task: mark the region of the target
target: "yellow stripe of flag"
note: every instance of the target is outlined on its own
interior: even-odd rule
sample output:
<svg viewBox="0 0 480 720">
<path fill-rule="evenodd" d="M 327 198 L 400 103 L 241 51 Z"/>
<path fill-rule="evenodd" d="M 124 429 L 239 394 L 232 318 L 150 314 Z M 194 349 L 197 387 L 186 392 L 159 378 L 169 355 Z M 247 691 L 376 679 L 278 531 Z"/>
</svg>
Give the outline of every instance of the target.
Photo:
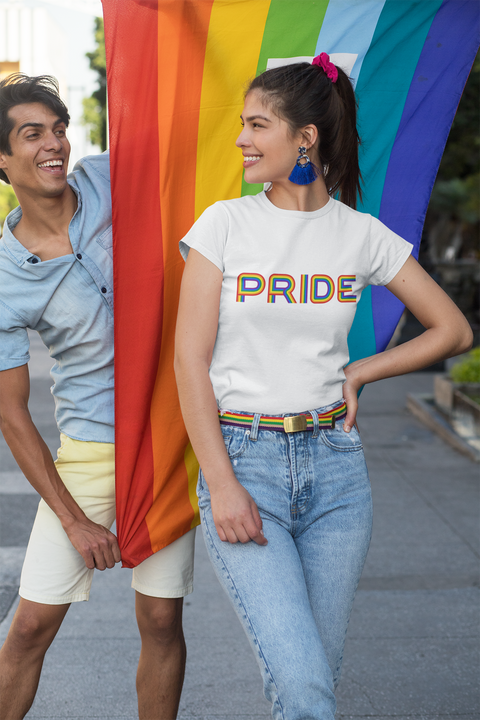
<svg viewBox="0 0 480 720">
<path fill-rule="evenodd" d="M 243 95 L 246 82 L 255 76 L 266 21 L 271 0 L 238 0 L 226 3 L 222 0 L 215 0 L 211 14 L 206 50 L 201 98 L 197 152 L 196 194 L 195 201 L 195 219 L 207 208 L 218 199 L 229 199 L 241 196 L 241 151 L 234 145 L 241 128 L 239 118 L 243 108 Z"/>
</svg>

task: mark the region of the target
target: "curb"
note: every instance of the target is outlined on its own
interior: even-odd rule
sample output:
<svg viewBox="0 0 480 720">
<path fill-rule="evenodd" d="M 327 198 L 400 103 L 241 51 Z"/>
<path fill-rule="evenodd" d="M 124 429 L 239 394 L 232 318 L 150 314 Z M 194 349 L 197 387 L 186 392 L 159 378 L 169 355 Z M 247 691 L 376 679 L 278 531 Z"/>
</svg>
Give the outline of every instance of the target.
<svg viewBox="0 0 480 720">
<path fill-rule="evenodd" d="M 466 441 L 459 436 L 452 428 L 446 420 L 435 408 L 433 401 L 433 395 L 427 394 L 417 394 L 407 393 L 406 407 L 410 412 L 428 427 L 435 432 L 446 442 L 457 451 L 467 456 L 471 460 L 480 464 L 480 453 Z"/>
</svg>

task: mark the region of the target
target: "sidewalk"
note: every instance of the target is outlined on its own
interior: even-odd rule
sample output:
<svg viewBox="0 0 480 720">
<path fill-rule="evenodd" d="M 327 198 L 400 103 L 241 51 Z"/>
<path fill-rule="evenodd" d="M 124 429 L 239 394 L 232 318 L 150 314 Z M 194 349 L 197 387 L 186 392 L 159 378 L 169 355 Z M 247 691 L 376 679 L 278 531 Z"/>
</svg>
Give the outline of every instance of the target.
<svg viewBox="0 0 480 720">
<path fill-rule="evenodd" d="M 359 420 L 373 487 L 375 510 L 374 534 L 347 637 L 343 676 L 337 695 L 339 720 L 366 718 L 403 720 L 480 719 L 479 591 L 479 467 L 444 444 L 405 410 L 406 392 L 431 392 L 432 374 L 420 373 L 368 386 L 362 396 Z M 27 718 L 82 720 L 92 719 L 131 720 L 136 718 L 135 673 L 139 650 L 129 570 L 116 569 L 96 574 L 90 602 L 73 605 L 46 658 L 37 698 Z M 263 698 L 259 672 L 246 638 L 211 569 L 198 531 L 195 593 L 186 598 L 184 623 L 188 650 L 187 670 L 179 720 L 258 720 L 270 717 L 269 706 Z M 4 443 L 0 439 L 0 620 L 0 643 L 4 639 L 14 612 L 21 564 L 38 497 L 22 477 Z M 32 356 L 32 415 L 53 453 L 58 441 L 49 389 L 48 362 L 41 344 L 34 338 Z"/>
</svg>

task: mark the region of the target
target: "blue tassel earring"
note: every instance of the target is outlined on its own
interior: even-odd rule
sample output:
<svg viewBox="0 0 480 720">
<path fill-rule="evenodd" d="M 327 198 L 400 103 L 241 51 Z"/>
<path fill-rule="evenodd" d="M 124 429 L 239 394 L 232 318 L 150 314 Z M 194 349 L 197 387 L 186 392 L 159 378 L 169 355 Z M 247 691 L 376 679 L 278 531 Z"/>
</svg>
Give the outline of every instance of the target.
<svg viewBox="0 0 480 720">
<path fill-rule="evenodd" d="M 296 163 L 288 179 L 292 182 L 299 185 L 306 185 L 315 181 L 319 173 L 311 161 L 306 152 L 306 147 L 300 146 L 298 150 L 300 154 L 296 161 Z"/>
</svg>

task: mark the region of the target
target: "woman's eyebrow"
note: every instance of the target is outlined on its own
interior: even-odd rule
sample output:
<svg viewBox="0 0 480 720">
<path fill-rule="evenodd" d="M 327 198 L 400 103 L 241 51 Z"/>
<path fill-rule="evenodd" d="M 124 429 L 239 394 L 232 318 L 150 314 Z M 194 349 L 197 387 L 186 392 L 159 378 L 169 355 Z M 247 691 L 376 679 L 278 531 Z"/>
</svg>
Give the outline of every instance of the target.
<svg viewBox="0 0 480 720">
<path fill-rule="evenodd" d="M 261 119 L 267 122 L 271 122 L 272 121 L 268 118 L 264 116 L 260 115 L 254 115 L 246 118 L 247 123 L 248 122 L 251 122 L 256 119 Z M 240 117 L 242 120 L 243 122 L 243 118 L 241 115 Z"/>
</svg>

